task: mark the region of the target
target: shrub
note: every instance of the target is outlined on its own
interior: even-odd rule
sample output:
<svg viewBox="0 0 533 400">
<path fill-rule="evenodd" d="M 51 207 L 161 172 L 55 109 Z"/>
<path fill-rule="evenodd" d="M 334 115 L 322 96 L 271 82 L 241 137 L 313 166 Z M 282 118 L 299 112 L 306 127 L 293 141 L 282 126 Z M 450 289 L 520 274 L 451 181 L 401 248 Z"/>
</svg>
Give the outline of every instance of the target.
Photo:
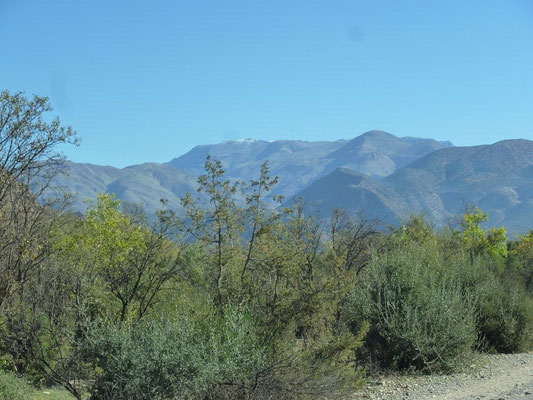
<svg viewBox="0 0 533 400">
<path fill-rule="evenodd" d="M 532 301 L 519 278 L 502 274 L 500 260 L 485 256 L 480 256 L 472 260 L 465 255 L 458 254 L 448 261 L 449 268 L 454 275 L 454 279 L 460 282 L 462 293 L 471 296 L 474 302 L 476 318 L 476 327 L 478 335 L 478 348 L 483 351 L 508 353 L 526 350 L 531 336 L 532 320 L 533 314 Z"/>
<path fill-rule="evenodd" d="M 478 293 L 479 323 L 480 343 L 485 350 L 501 352 L 502 353 L 510 353 L 524 350 L 527 346 L 526 342 L 529 336 L 531 320 L 531 300 L 517 289 L 516 291 L 506 290 L 498 281 L 488 281 L 479 286 Z"/>
<path fill-rule="evenodd" d="M 23 379 L 19 378 L 14 374 L 0 370 L 0 399 L 4 400 L 29 400 L 31 391 L 30 387 Z"/>
<path fill-rule="evenodd" d="M 253 381 L 256 373 L 264 367 L 269 355 L 267 347 L 262 344 L 253 320 L 248 314 L 227 308 L 225 315 L 211 315 L 202 322 L 185 319 L 179 320 L 161 320 L 133 324 L 113 325 L 102 325 L 91 328 L 84 346 L 84 358 L 95 366 L 94 385 L 89 389 L 94 400 L 120 399 L 157 400 L 174 399 L 209 398 L 211 393 L 218 393 L 218 398 L 236 398 L 245 397 L 253 388 Z"/>
<path fill-rule="evenodd" d="M 501 280 L 493 276 L 486 276 L 484 280 L 479 281 L 475 288 L 476 300 L 476 309 L 478 317 L 478 330 L 480 347 L 487 351 L 510 353 L 527 349 L 531 331 L 533 309 L 531 305 L 531 300 L 524 290 L 517 285 L 511 284 L 507 288 Z"/>
<path fill-rule="evenodd" d="M 473 299 L 469 296 L 465 296 L 460 284 L 446 269 L 438 250 L 434 245 L 428 244 L 423 245 L 409 244 L 396 248 L 376 257 L 357 284 L 347 304 L 347 314 L 353 329 L 358 330 L 363 320 L 372 324 L 363 349 L 368 360 L 380 368 L 413 369 L 431 371 L 449 371 L 460 365 L 465 356 L 471 353 L 477 339 L 475 312 Z"/>
</svg>

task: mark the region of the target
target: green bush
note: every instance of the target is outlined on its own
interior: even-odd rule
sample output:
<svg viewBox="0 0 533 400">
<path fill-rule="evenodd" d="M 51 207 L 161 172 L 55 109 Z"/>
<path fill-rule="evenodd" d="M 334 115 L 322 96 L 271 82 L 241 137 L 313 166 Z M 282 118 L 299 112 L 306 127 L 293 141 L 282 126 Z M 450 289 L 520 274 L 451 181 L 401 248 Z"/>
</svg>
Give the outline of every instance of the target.
<svg viewBox="0 0 533 400">
<path fill-rule="evenodd" d="M 518 285 L 512 284 L 507 288 L 501 280 L 487 275 L 484 280 L 480 280 L 475 288 L 478 323 L 479 343 L 481 348 L 487 351 L 509 353 L 526 350 L 531 332 L 533 310 L 530 297 Z"/>
<path fill-rule="evenodd" d="M 458 254 L 447 262 L 456 280 L 460 283 L 462 292 L 472 297 L 474 301 L 476 320 L 476 327 L 478 334 L 478 348 L 483 351 L 508 353 L 527 350 L 531 334 L 533 311 L 532 300 L 524 288 L 524 283 L 515 276 L 509 276 L 501 272 L 500 260 L 485 256 L 480 256 L 472 260 L 467 256 Z"/>
<path fill-rule="evenodd" d="M 502 273 L 501 259 L 485 254 L 472 257 L 457 243 L 451 245 L 443 237 L 435 240 L 418 243 L 403 241 L 392 242 L 388 249 L 376 256 L 357 282 L 355 288 L 348 301 L 345 311 L 350 324 L 355 332 L 365 320 L 371 325 L 362 353 L 371 366 L 396 369 L 413 369 L 429 371 L 450 371 L 461 364 L 474 349 L 507 353 L 527 350 L 531 345 L 533 309 L 533 301 L 524 288 L 523 282 L 508 278 Z"/>
<path fill-rule="evenodd" d="M 354 331 L 360 329 L 362 321 L 369 321 L 371 326 L 363 350 L 368 360 L 380 368 L 405 369 L 413 369 L 431 371 L 449 371 L 460 365 L 467 355 L 471 354 L 477 340 L 474 302 L 470 295 L 465 296 L 461 286 L 447 270 L 437 248 L 430 244 L 421 245 L 409 244 L 389 251 L 376 257 L 358 282 L 347 304 L 347 314 Z"/>
<path fill-rule="evenodd" d="M 161 320 L 133 324 L 115 325 L 102 325 L 91 328 L 84 346 L 84 358 L 95 367 L 94 383 L 89 390 L 94 400 L 120 399 L 155 400 L 203 398 L 211 398 L 211 393 L 218 393 L 217 398 L 245 398 L 253 389 L 255 374 L 264 368 L 269 356 L 267 347 L 262 344 L 254 320 L 247 314 L 230 309 L 226 309 L 224 315 L 212 315 L 201 322 L 189 320 Z"/>
<path fill-rule="evenodd" d="M 0 400 L 29 400 L 31 391 L 30 387 L 23 379 L 19 378 L 14 374 L 0 370 Z"/>
</svg>

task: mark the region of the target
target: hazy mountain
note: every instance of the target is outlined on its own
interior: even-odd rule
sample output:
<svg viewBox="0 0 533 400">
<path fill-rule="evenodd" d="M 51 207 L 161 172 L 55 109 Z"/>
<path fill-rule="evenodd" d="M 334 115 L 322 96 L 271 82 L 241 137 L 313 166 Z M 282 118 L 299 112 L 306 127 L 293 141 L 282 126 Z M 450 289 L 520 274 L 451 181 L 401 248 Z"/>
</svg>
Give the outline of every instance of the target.
<svg viewBox="0 0 533 400">
<path fill-rule="evenodd" d="M 338 168 L 328 175 L 317 180 L 284 204 L 289 205 L 297 198 L 303 198 L 307 203 L 311 212 L 317 211 L 323 216 L 328 216 L 332 209 L 341 207 L 350 211 L 363 211 L 365 216 L 395 224 L 401 222 L 401 211 L 397 206 L 403 204 L 398 195 L 383 183 L 349 168 Z"/>
<path fill-rule="evenodd" d="M 205 159 L 208 154 L 222 162 L 228 177 L 247 181 L 258 176 L 260 166 L 263 162 L 268 160 L 272 175 L 279 176 L 280 182 L 276 189 L 276 193 L 282 193 L 287 196 L 291 195 L 322 174 L 325 165 L 329 161 L 323 159 L 326 155 L 341 147 L 348 141 L 342 140 L 331 142 L 313 142 L 282 140 L 281 141 L 244 140 L 224 142 L 214 145 L 204 145 L 198 146 L 182 156 L 172 160 L 169 164 L 178 169 L 182 169 L 197 175 L 203 174 Z"/>
<path fill-rule="evenodd" d="M 68 175 L 56 177 L 53 185 L 66 188 L 75 196 L 73 207 L 78 210 L 83 210 L 87 207 L 86 199 L 95 199 L 100 192 L 114 193 L 121 200 L 144 205 L 147 212 L 153 212 L 161 207 L 161 199 L 167 200 L 170 208 L 177 209 L 180 205 L 180 197 L 187 192 L 195 192 L 197 186 L 195 177 L 183 171 L 178 170 L 167 164 L 148 163 L 130 166 L 122 169 L 106 166 L 68 162 Z"/>
<path fill-rule="evenodd" d="M 377 180 L 346 169 L 339 169 L 325 177 L 316 181 L 297 195 L 318 207 L 323 215 L 328 214 L 332 206 L 341 206 L 350 210 L 362 210 L 370 216 L 380 218 L 393 223 L 406 218 L 411 214 L 421 212 L 438 224 L 442 224 L 452 215 L 460 212 L 466 203 L 476 204 L 490 214 L 490 225 L 506 225 L 512 233 L 521 232 L 533 226 L 533 214 L 531 210 L 533 206 L 533 141 L 523 140 L 507 140 L 491 145 L 447 148 L 438 150 L 407 165 L 381 180 Z"/>
<path fill-rule="evenodd" d="M 203 167 L 207 154 L 221 161 L 229 178 L 249 180 L 256 177 L 261 164 L 268 160 L 272 175 L 279 176 L 280 182 L 276 189 L 276 193 L 292 196 L 316 179 L 326 175 L 340 167 L 347 167 L 376 178 L 382 178 L 392 173 L 398 168 L 436 150 L 451 146 L 451 143 L 443 143 L 430 139 L 408 138 L 399 138 L 383 131 L 371 131 L 351 140 L 345 140 L 313 142 L 284 140 L 280 141 L 246 140 L 225 142 L 220 144 L 197 146 L 184 155 L 170 161 L 170 165 L 196 175 L 203 172 Z"/>
<path fill-rule="evenodd" d="M 434 151 L 452 145 L 428 139 L 414 138 L 410 137 L 400 138 L 385 132 L 379 131 L 370 131 L 348 142 L 335 151 L 327 155 L 329 162 L 325 168 L 325 172 L 329 172 L 340 167 L 346 167 L 375 178 L 381 178 L 389 175 L 399 168 Z"/>
<path fill-rule="evenodd" d="M 160 199 L 164 198 L 169 201 L 169 206 L 175 208 L 179 207 L 179 198 L 189 191 L 196 191 L 196 178 L 204 172 L 204 163 L 208 154 L 222 162 L 229 178 L 248 181 L 258 176 L 260 165 L 268 159 L 272 175 L 279 176 L 279 184 L 274 192 L 290 197 L 318 178 L 325 176 L 339 167 L 348 167 L 377 178 L 382 178 L 394 172 L 397 168 L 428 154 L 435 150 L 451 146 L 449 142 L 441 143 L 431 139 L 409 138 L 399 138 L 388 133 L 379 131 L 371 131 L 351 140 L 323 141 L 313 142 L 286 140 L 274 141 L 254 140 L 250 139 L 224 142 L 219 144 L 197 146 L 190 151 L 166 164 L 149 163 L 127 167 L 122 169 L 88 164 L 69 163 L 70 170 L 68 176 L 58 178 L 55 183 L 68 188 L 76 196 L 75 207 L 82 210 L 86 207 L 85 199 L 90 198 L 94 199 L 99 192 L 113 192 L 119 198 L 126 201 L 145 204 L 147 211 L 152 212 L 160 206 Z"/>
</svg>

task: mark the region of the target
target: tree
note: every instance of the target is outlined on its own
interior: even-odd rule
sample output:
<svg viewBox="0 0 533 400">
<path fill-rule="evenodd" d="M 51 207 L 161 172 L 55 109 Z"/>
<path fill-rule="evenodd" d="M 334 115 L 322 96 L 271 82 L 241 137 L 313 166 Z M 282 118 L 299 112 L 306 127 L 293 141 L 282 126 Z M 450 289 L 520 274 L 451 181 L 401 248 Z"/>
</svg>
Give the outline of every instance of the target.
<svg viewBox="0 0 533 400">
<path fill-rule="evenodd" d="M 120 209 L 121 202 L 109 194 L 100 194 L 96 204 L 88 210 L 81 234 L 69 237 L 71 251 L 78 255 L 77 259 L 82 263 L 81 267 L 85 275 L 93 276 L 103 296 L 111 301 L 109 305 L 112 311 L 118 303 L 118 310 L 110 316 L 122 322 L 131 316 L 140 319 L 152 308 L 165 284 L 177 274 L 181 265 L 179 246 L 166 237 L 173 225 L 173 217 L 163 211 L 159 213 L 159 222 L 152 228 L 143 223 L 134 223 L 131 217 L 123 213 Z"/>
<path fill-rule="evenodd" d="M 182 200 L 182 204 L 186 211 L 188 222 L 184 224 L 186 231 L 202 242 L 208 247 L 214 249 L 214 263 L 215 267 L 213 284 L 216 293 L 215 300 L 218 307 L 222 310 L 223 296 L 223 285 L 228 262 L 241 239 L 240 235 L 245 230 L 243 222 L 244 216 L 242 210 L 237 204 L 236 195 L 243 185 L 240 181 L 232 182 L 224 177 L 225 172 L 220 161 L 214 160 L 208 154 L 205 164 L 206 173 L 198 178 L 198 192 L 204 192 L 208 197 L 209 206 L 205 207 L 201 205 L 188 193 Z"/>
<path fill-rule="evenodd" d="M 326 381 L 333 385 L 346 377 L 345 373 L 353 372 L 353 350 L 360 346 L 364 331 L 354 335 L 343 326 L 338 312 L 343 299 L 350 289 L 350 276 L 354 275 L 351 264 L 365 263 L 367 247 L 358 248 L 353 242 L 371 237 L 367 224 L 349 226 L 361 228 L 350 239 L 348 232 L 341 233 L 343 244 L 338 247 L 339 254 L 332 255 L 320 220 L 310 216 L 304 203 L 298 202 L 292 207 L 280 210 L 270 207 L 282 199 L 268 194 L 278 179 L 269 175 L 268 163 L 262 165 L 258 178 L 248 183 L 226 180 L 221 162 L 207 158 L 205 165 L 206 173 L 198 179 L 199 192 L 207 194 L 205 198 L 196 200 L 189 194 L 182 200 L 187 216 L 182 227 L 202 244 L 194 248 L 201 254 L 188 267 L 204 277 L 193 281 L 192 286 L 209 282 L 203 289 L 222 317 L 227 307 L 250 311 L 257 320 L 263 334 L 261 339 L 274 351 L 269 367 L 256 375 L 256 381 L 270 381 L 282 386 L 284 391 L 305 391 L 311 387 L 315 390 Z M 330 259 L 337 257 L 347 261 L 346 255 L 351 258 L 343 269 Z"/>
<path fill-rule="evenodd" d="M 46 113 L 52 110 L 47 98 L 36 96 L 29 100 L 21 93 L 11 94 L 4 90 L 0 94 L 0 350 L 10 355 L 14 366 L 18 373 L 24 372 L 27 356 L 31 348 L 33 312 L 41 298 L 33 295 L 42 282 L 42 273 L 47 267 L 54 253 L 53 239 L 50 234 L 61 220 L 57 218 L 60 214 L 53 211 L 50 203 L 40 204 L 39 198 L 50 186 L 52 178 L 62 171 L 66 157 L 56 148 L 63 144 L 79 144 L 75 131 L 70 127 L 63 127 L 57 117 L 47 122 Z"/>
<path fill-rule="evenodd" d="M 378 229 L 378 221 L 366 218 L 362 213 L 355 215 L 350 215 L 343 209 L 335 209 L 330 217 L 329 230 L 331 245 L 334 254 L 341 262 L 343 269 L 350 271 L 354 271 L 355 275 L 359 275 L 368 264 L 370 262 L 377 240 L 381 236 Z"/>
<path fill-rule="evenodd" d="M 69 126 L 62 126 L 58 117 L 53 118 L 50 122 L 46 122 L 45 114 L 53 110 L 47 98 L 34 95 L 32 100 L 27 98 L 21 93 L 11 94 L 6 89 L 0 93 L 0 204 L 4 204 L 6 198 L 12 190 L 23 188 L 27 190 L 31 189 L 36 196 L 40 195 L 48 186 L 52 178 L 64 168 L 65 156 L 57 149 L 58 145 L 67 144 L 79 145 L 79 141 L 75 131 Z"/>
<path fill-rule="evenodd" d="M 484 222 L 488 221 L 488 214 L 477 207 L 472 207 L 463 214 L 460 222 L 461 232 L 461 237 L 472 259 L 486 252 L 492 256 L 497 257 L 507 257 L 507 240 L 506 229 L 503 227 L 484 230 L 481 225 Z"/>
</svg>

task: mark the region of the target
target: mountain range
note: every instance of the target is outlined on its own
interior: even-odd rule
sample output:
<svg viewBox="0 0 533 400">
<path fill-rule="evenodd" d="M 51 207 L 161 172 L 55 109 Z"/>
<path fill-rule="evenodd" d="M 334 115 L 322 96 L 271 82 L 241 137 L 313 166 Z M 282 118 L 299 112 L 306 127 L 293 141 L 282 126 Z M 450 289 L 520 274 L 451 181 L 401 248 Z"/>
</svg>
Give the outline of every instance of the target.
<svg viewBox="0 0 533 400">
<path fill-rule="evenodd" d="M 312 142 L 291 140 L 269 141 L 250 139 L 223 142 L 219 144 L 197 146 L 185 154 L 166 163 L 148 163 L 130 166 L 120 169 L 107 166 L 69 162 L 67 175 L 58 177 L 53 184 L 69 189 L 74 195 L 74 207 L 80 211 L 87 207 L 85 199 L 93 199 L 101 192 L 114 192 L 119 199 L 134 203 L 142 203 L 148 212 L 152 212 L 161 207 L 160 199 L 166 199 L 170 208 L 180 208 L 180 198 L 188 192 L 196 191 L 196 180 L 203 172 L 207 154 L 221 161 L 229 179 L 249 181 L 257 177 L 262 163 L 268 160 L 272 176 L 279 176 L 279 183 L 273 192 L 288 197 L 293 196 L 315 180 L 330 173 L 339 167 L 347 167 L 361 171 L 377 179 L 381 179 L 401 167 L 435 150 L 451 146 L 449 142 L 443 143 L 430 139 L 400 138 L 381 131 L 371 131 L 351 140 L 323 141 Z"/>
<path fill-rule="evenodd" d="M 430 220 L 441 226 L 454 215 L 462 212 L 467 204 L 477 205 L 490 216 L 488 226 L 506 226 L 512 234 L 524 232 L 533 228 L 533 141 L 525 140 L 508 140 L 489 145 L 466 147 L 454 147 L 437 150 L 399 169 L 380 181 L 352 169 L 340 168 L 313 183 L 296 195 L 306 200 L 312 207 L 316 207 L 325 216 L 333 207 L 340 207 L 354 211 L 363 211 L 365 215 L 392 223 L 399 223 L 415 213 L 423 213 Z"/>
<path fill-rule="evenodd" d="M 272 175 L 279 176 L 279 183 L 274 192 L 289 197 L 297 193 L 313 181 L 332 172 L 339 167 L 345 167 L 353 169 L 377 179 L 382 178 L 413 161 L 436 150 L 451 146 L 449 142 L 442 143 L 431 139 L 407 138 L 399 138 L 383 131 L 369 131 L 351 140 L 323 141 L 312 142 L 288 140 L 270 141 L 247 139 L 239 141 L 230 141 L 215 145 L 198 146 L 182 156 L 172 160 L 168 163 L 177 169 L 186 171 L 196 176 L 202 173 L 205 160 L 208 154 L 222 162 L 228 177 L 247 181 L 257 177 L 259 167 L 264 161 L 268 161 Z"/>
<path fill-rule="evenodd" d="M 197 177 L 203 173 L 203 165 L 208 154 L 222 163 L 228 178 L 248 181 L 257 177 L 261 163 L 268 160 L 272 175 L 280 178 L 274 193 L 286 195 L 288 205 L 296 198 L 302 198 L 325 216 L 335 207 L 362 211 L 369 216 L 394 224 L 406 219 L 410 214 L 422 212 L 439 226 L 462 209 L 466 203 L 476 204 L 490 214 L 491 225 L 506 225 L 510 230 L 521 232 L 533 227 L 533 213 L 528 212 L 533 204 L 533 142 L 526 140 L 501 141 L 495 144 L 467 147 L 455 147 L 449 142 L 441 142 L 430 139 L 407 137 L 400 138 L 382 131 L 370 131 L 350 140 L 322 141 L 317 142 L 289 140 L 270 141 L 249 139 L 197 146 L 188 152 L 166 163 L 148 163 L 119 168 L 69 162 L 69 174 L 56 179 L 55 184 L 69 189 L 75 196 L 74 208 L 82 210 L 86 207 L 85 198 L 95 198 L 99 192 L 111 192 L 124 201 L 143 204 L 147 212 L 151 213 L 160 207 L 160 199 L 167 199 L 169 207 L 179 210 L 181 197 L 186 193 L 196 191 Z"/>
</svg>

